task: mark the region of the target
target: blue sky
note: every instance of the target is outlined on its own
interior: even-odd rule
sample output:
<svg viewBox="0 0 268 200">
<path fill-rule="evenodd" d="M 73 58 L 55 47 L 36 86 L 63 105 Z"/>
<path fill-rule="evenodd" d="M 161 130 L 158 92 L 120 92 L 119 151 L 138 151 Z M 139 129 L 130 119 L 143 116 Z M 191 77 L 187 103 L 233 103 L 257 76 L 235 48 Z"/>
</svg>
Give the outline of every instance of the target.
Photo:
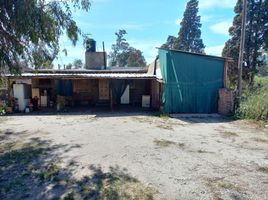
<svg viewBox="0 0 268 200">
<path fill-rule="evenodd" d="M 187 0 L 137 0 L 133 1 L 127 0 L 92 0 L 91 8 L 89 12 L 85 12 L 78 10 L 74 12 L 74 18 L 83 32 L 88 34 L 97 41 L 97 50 L 102 51 L 102 41 L 105 41 L 106 51 L 109 52 L 113 43 L 115 43 L 116 37 L 114 33 L 121 29 L 125 29 L 127 32 L 126 38 L 130 45 L 142 51 L 146 59 L 147 63 L 151 63 L 155 58 L 157 54 L 157 47 L 161 46 L 166 40 L 169 35 L 177 36 L 180 27 L 179 24 L 182 18 L 186 6 Z M 220 55 L 224 44 L 229 37 L 228 30 L 232 23 L 234 14 L 233 10 L 236 0 L 199 0 L 199 15 L 201 16 L 202 30 L 202 38 L 206 47 L 206 53 L 212 55 Z M 84 54 L 85 50 L 83 46 L 83 42 L 80 38 L 75 48 L 72 43 L 63 35 L 60 43 L 61 49 L 67 49 L 68 53 L 67 58 L 62 52 L 54 63 L 56 68 L 58 64 L 67 64 L 71 62 L 75 59 L 82 59 L 84 62 Z"/>
</svg>

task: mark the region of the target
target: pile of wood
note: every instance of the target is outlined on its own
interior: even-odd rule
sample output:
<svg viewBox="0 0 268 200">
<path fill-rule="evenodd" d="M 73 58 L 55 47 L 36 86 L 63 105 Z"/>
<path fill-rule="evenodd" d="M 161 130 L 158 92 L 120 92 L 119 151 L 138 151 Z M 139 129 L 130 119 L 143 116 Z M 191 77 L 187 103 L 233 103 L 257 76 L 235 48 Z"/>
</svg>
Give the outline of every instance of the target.
<svg viewBox="0 0 268 200">
<path fill-rule="evenodd" d="M 219 114 L 226 115 L 224 116 L 229 116 L 233 114 L 234 110 L 234 100 L 235 100 L 234 96 L 234 91 L 226 88 L 223 88 L 219 90 L 219 95 L 218 110 Z"/>
</svg>

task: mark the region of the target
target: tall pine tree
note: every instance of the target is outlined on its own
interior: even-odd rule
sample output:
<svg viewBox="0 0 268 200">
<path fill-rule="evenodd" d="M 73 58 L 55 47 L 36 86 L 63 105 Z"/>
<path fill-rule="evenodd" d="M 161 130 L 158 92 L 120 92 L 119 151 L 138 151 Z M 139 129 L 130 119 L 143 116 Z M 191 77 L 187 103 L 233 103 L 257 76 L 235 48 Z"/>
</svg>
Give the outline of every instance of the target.
<svg viewBox="0 0 268 200">
<path fill-rule="evenodd" d="M 200 16 L 198 16 L 198 12 L 199 8 L 198 7 L 199 1 L 197 0 L 190 0 L 187 4 L 186 10 L 185 10 L 182 22 L 180 23 L 181 27 L 178 36 L 178 38 L 174 46 L 175 49 L 196 53 L 204 53 L 204 52 L 205 44 L 204 46 L 203 41 L 201 38 L 201 29 Z"/>
<path fill-rule="evenodd" d="M 258 72 L 258 67 L 260 67 L 263 63 L 260 57 L 262 53 L 262 50 L 265 46 L 265 33 L 267 33 L 268 28 L 267 13 L 268 13 L 266 9 L 268 0 L 249 0 L 247 6 L 248 6 L 246 26 L 246 33 L 245 44 L 244 57 L 243 76 L 243 80 L 245 80 L 248 85 L 252 85 L 255 74 Z M 234 10 L 236 14 L 233 21 L 233 26 L 229 30 L 231 38 L 227 41 L 223 50 L 222 55 L 225 57 L 230 57 L 234 59 L 234 63 L 229 67 L 229 78 L 232 84 L 236 84 L 238 68 L 238 63 L 240 42 L 241 34 L 242 14 L 243 2 L 242 0 L 238 0 Z"/>
</svg>

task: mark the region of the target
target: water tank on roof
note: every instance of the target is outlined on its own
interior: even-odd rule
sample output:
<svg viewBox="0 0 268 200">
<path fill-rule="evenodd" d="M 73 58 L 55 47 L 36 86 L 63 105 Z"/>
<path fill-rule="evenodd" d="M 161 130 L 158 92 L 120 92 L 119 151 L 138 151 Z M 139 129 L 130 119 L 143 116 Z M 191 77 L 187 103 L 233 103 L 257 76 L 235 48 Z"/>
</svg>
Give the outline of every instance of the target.
<svg viewBox="0 0 268 200">
<path fill-rule="evenodd" d="M 87 39 L 86 42 L 86 52 L 96 52 L 96 41 L 93 39 Z"/>
</svg>

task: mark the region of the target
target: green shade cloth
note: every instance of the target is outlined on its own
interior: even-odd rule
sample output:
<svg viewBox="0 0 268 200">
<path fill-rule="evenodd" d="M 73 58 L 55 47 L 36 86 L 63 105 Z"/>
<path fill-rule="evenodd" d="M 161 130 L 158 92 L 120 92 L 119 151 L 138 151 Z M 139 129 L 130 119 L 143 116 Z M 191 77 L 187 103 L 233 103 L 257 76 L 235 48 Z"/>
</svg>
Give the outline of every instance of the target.
<svg viewBox="0 0 268 200">
<path fill-rule="evenodd" d="M 218 99 L 219 97 L 218 92 L 220 88 L 223 88 L 224 84 L 224 65 L 225 61 L 224 58 L 202 55 L 189 53 L 178 51 L 162 49 L 159 49 L 160 66 L 164 84 L 163 102 L 164 106 L 164 111 L 168 113 L 216 113 L 218 110 Z"/>
</svg>

